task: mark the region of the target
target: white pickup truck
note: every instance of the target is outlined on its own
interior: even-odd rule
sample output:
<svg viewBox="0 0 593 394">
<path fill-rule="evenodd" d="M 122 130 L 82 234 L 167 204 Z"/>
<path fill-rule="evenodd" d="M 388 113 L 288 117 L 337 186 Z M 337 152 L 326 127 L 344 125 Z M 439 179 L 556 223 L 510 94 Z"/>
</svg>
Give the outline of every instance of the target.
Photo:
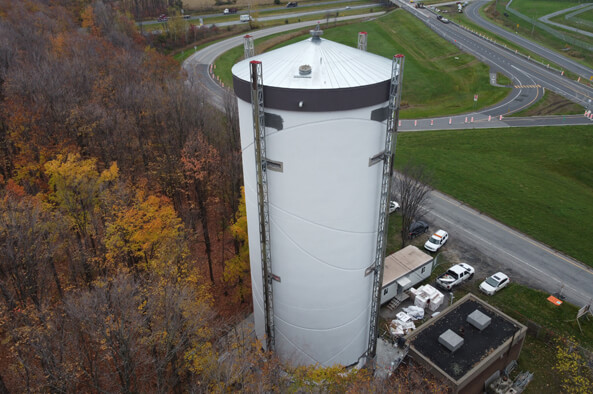
<svg viewBox="0 0 593 394">
<path fill-rule="evenodd" d="M 451 267 L 443 274 L 439 276 L 436 280 L 438 286 L 444 289 L 449 290 L 455 286 L 460 284 L 472 278 L 475 271 L 473 267 L 469 265 L 464 263 L 460 263 Z"/>
</svg>

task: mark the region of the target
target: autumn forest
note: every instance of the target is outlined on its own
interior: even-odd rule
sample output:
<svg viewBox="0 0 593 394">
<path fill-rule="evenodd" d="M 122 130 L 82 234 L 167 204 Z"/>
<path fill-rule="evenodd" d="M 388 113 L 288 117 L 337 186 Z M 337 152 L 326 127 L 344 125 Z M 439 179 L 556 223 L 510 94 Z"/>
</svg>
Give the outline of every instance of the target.
<svg viewBox="0 0 593 394">
<path fill-rule="evenodd" d="M 328 368 L 282 366 L 238 325 L 250 312 L 251 302 L 245 212 L 235 98 L 227 97 L 224 112 L 211 107 L 198 82 L 191 79 L 173 59 L 157 51 L 137 29 L 132 16 L 123 6 L 143 3 L 149 12 L 159 12 L 159 1 L 0 0 L 0 393 L 41 392 L 196 392 L 300 390 L 316 380 L 315 388 L 330 391 L 381 391 L 364 370 L 345 374 L 340 366 Z"/>
</svg>

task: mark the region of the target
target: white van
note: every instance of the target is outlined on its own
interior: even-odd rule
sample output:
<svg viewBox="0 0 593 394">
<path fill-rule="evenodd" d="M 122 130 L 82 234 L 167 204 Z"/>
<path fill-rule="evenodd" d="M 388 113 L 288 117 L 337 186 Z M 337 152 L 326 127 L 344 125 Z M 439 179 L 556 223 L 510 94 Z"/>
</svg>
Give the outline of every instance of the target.
<svg viewBox="0 0 593 394">
<path fill-rule="evenodd" d="M 240 21 L 243 22 L 248 22 L 252 20 L 254 20 L 249 16 L 251 15 L 245 14 L 244 15 L 240 15 Z"/>
</svg>

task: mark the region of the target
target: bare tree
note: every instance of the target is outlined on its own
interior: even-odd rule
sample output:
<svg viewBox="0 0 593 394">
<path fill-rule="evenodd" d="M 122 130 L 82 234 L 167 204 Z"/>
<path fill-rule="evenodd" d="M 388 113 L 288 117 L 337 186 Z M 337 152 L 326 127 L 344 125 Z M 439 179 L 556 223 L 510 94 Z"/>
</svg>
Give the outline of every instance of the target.
<svg viewBox="0 0 593 394">
<path fill-rule="evenodd" d="M 408 162 L 400 172 L 394 172 L 392 182 L 391 193 L 399 202 L 401 207 L 402 225 L 401 233 L 402 241 L 402 247 L 406 246 L 409 236 L 409 228 L 412 223 L 425 215 L 428 210 L 427 205 L 430 191 L 432 190 L 431 184 L 432 178 L 424 166 Z"/>
</svg>

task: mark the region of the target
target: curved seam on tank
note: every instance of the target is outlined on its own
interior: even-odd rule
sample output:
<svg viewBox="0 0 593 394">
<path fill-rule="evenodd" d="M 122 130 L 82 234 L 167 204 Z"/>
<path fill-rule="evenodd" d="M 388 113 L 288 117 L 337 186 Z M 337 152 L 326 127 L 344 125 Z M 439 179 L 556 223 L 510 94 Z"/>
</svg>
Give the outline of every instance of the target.
<svg viewBox="0 0 593 394">
<path fill-rule="evenodd" d="M 330 358 L 323 362 L 323 364 L 328 365 L 326 364 L 340 355 L 345 351 L 347 347 L 353 344 L 364 332 L 366 328 L 366 325 L 365 328 L 360 331 L 358 335 L 354 337 L 354 339 L 347 344 L 343 346 L 341 350 Z"/>
<path fill-rule="evenodd" d="M 355 269 L 351 269 L 343 268 L 336 266 L 324 261 L 317 257 L 313 255 L 302 247 L 296 242 L 278 225 L 278 230 L 285 235 L 287 239 L 291 242 L 300 250 L 307 255 L 320 263 L 338 270 L 346 272 L 351 272 L 362 271 L 366 268 L 363 267 Z M 271 243 L 273 244 L 273 239 L 271 239 Z"/>
<path fill-rule="evenodd" d="M 285 335 L 282 333 L 280 329 L 278 329 L 277 332 L 288 342 L 293 346 L 293 348 L 306 356 L 313 362 L 318 362 L 315 358 L 306 352 L 301 348 L 293 342 Z"/>
<path fill-rule="evenodd" d="M 309 223 L 318 227 L 342 233 L 351 234 L 376 234 L 377 232 L 376 230 L 370 231 L 357 231 L 345 230 L 337 228 L 333 228 L 307 219 L 280 208 L 270 202 L 269 204 L 274 208 L 295 218 L 299 219 L 305 223 Z"/>
<path fill-rule="evenodd" d="M 311 331 L 320 332 L 328 331 L 344 327 L 352 323 L 364 313 L 368 310 L 370 304 L 365 307 L 363 307 L 360 313 L 359 313 L 353 318 L 349 321 L 340 325 L 325 329 L 317 329 L 298 325 L 290 323 L 287 321 L 279 317 L 276 313 L 274 314 L 277 319 L 292 327 Z M 323 311 L 328 309 L 315 309 L 307 308 L 307 311 L 314 310 L 318 310 Z M 298 309 L 303 309 L 302 307 Z"/>
</svg>

